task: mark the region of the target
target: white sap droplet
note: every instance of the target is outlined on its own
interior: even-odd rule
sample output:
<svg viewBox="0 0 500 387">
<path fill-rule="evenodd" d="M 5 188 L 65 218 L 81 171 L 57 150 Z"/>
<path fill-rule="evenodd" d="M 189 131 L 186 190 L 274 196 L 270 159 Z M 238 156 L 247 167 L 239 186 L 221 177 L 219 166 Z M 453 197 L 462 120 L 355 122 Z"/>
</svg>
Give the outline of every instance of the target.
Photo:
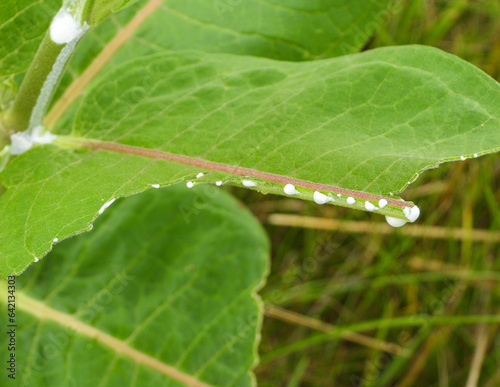
<svg viewBox="0 0 500 387">
<path fill-rule="evenodd" d="M 71 42 L 82 34 L 82 29 L 80 25 L 74 17 L 69 13 L 67 9 L 61 8 L 59 12 L 54 17 L 50 26 L 50 36 L 53 42 L 57 44 L 65 44 Z"/>
<path fill-rule="evenodd" d="M 201 173 L 201 172 L 197 174 L 196 177 L 196 178 L 200 178 L 204 176 L 204 173 Z"/>
<path fill-rule="evenodd" d="M 420 214 L 420 210 L 418 206 L 414 205 L 416 206 L 410 207 L 405 207 L 403 208 L 403 212 L 410 222 L 413 222 L 417 220 Z"/>
<path fill-rule="evenodd" d="M 160 188 L 160 185 L 158 184 L 152 184 L 153 189 L 154 188 L 158 188 L 156 189 Z"/>
<path fill-rule="evenodd" d="M 34 261 L 35 263 L 39 261 L 39 259 L 38 258 L 34 258 Z"/>
<path fill-rule="evenodd" d="M 316 203 L 321 205 L 333 200 L 333 199 L 317 191 L 315 191 L 313 195 L 313 199 L 315 202 Z"/>
<path fill-rule="evenodd" d="M 365 205 L 364 205 L 366 210 L 369 211 L 374 211 L 378 209 L 378 207 L 377 207 L 370 202 L 369 201 L 365 201 Z"/>
<path fill-rule="evenodd" d="M 10 153 L 13 155 L 19 155 L 29 150 L 35 144 L 46 144 L 51 143 L 58 137 L 48 132 L 41 133 L 45 129 L 41 126 L 36 126 L 32 131 L 28 130 L 23 132 L 19 132 L 11 135 L 11 144 Z"/>
<path fill-rule="evenodd" d="M 56 237 L 56 238 L 53 239 L 53 242 L 56 243 L 60 240 Z"/>
<path fill-rule="evenodd" d="M 253 182 L 255 181 L 247 180 L 242 180 L 242 184 L 246 187 L 252 187 L 257 186 L 257 183 Z"/>
<path fill-rule="evenodd" d="M 476 154 L 475 152 L 474 157 L 477 158 L 478 156 L 477 152 Z"/>
<path fill-rule="evenodd" d="M 10 138 L 11 138 L 11 142 L 10 153 L 13 155 L 20 155 L 28 150 L 32 147 L 33 143 L 31 135 L 25 132 L 17 132 L 19 133 L 12 134 Z"/>
<path fill-rule="evenodd" d="M 388 203 L 389 202 L 385 199 L 380 199 L 378 203 L 380 208 L 382 209 L 386 207 Z"/>
<path fill-rule="evenodd" d="M 466 160 L 466 157 L 465 156 L 461 156 L 460 158 L 462 161 Z"/>
<path fill-rule="evenodd" d="M 340 193 L 336 195 L 338 196 L 336 197 L 341 198 L 342 195 Z"/>
<path fill-rule="evenodd" d="M 223 182 L 222 181 L 218 181 L 214 184 L 216 184 L 216 186 L 221 186 Z"/>
<path fill-rule="evenodd" d="M 189 188 L 193 188 L 194 184 L 192 181 L 190 181 L 186 183 L 186 186 Z"/>
<path fill-rule="evenodd" d="M 113 199 L 109 201 L 102 206 L 99 211 L 99 214 L 102 214 L 110 205 L 114 203 L 115 199 Z"/>
<path fill-rule="evenodd" d="M 46 144 L 51 143 L 58 137 L 47 131 L 46 130 L 43 134 L 41 133 L 45 130 L 43 126 L 38 126 L 33 129 L 32 135 L 33 143 L 36 144 Z"/>
<path fill-rule="evenodd" d="M 347 203 L 348 204 L 353 205 L 357 202 L 356 201 L 353 197 L 348 197 L 346 201 Z"/>
<path fill-rule="evenodd" d="M 285 194 L 289 195 L 293 195 L 301 193 L 300 192 L 296 190 L 295 186 L 291 184 L 286 184 L 284 188 L 284 190 Z"/>
<path fill-rule="evenodd" d="M 385 216 L 387 223 L 391 226 L 396 228 L 401 227 L 407 223 L 408 222 L 402 219 L 396 218 L 394 218 L 389 216 Z"/>
</svg>

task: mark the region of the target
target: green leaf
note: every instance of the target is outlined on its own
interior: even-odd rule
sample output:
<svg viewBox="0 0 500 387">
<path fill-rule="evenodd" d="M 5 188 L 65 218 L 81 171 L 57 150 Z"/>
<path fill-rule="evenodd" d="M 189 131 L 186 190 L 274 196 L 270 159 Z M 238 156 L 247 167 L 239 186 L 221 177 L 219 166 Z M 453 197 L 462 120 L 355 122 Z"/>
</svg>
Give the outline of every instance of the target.
<svg viewBox="0 0 500 387">
<path fill-rule="evenodd" d="M 112 10 L 113 12 L 117 12 L 120 11 L 126 7 L 130 6 L 138 1 L 139 0 L 115 0 L 113 4 Z"/>
<path fill-rule="evenodd" d="M 0 4 L 0 77 L 18 73 L 26 70 L 31 62 L 40 43 L 45 33 L 49 26 L 53 16 L 61 6 L 61 0 L 45 0 L 41 1 L 33 0 L 3 0 Z"/>
<path fill-rule="evenodd" d="M 93 84 L 80 104 L 78 113 L 62 122 L 73 122 L 72 136 L 59 136 L 56 145 L 37 147 L 15 159 L 0 176 L 8 190 L 0 199 L 0 274 L 21 273 L 35 259 L 41 258 L 51 247 L 53 238 L 61 239 L 89 229 L 103 203 L 148 189 L 154 184 L 167 185 L 206 173 L 195 182 L 225 182 L 243 187 L 246 179 L 256 184 L 253 188 L 265 193 L 284 194 L 284 184 L 291 183 L 300 193 L 293 196 L 313 201 L 314 190 L 329 195 L 332 204 L 365 210 L 366 200 L 377 207 L 380 196 L 403 190 L 422 171 L 448 161 L 495 151 L 500 148 L 500 108 L 498 104 L 500 86 L 485 74 L 460 59 L 436 49 L 413 46 L 374 50 L 362 54 L 315 62 L 290 63 L 252 57 L 194 53 L 161 53 L 131 60 L 123 65 L 109 68 Z M 389 205 L 377 213 L 405 219 L 404 209 L 412 204 L 387 197 Z"/>
<path fill-rule="evenodd" d="M 17 85 L 13 79 L 8 77 L 3 80 L 0 84 L 0 111 L 6 110 L 10 106 L 14 100 L 17 92 Z"/>
<path fill-rule="evenodd" d="M 112 14 L 137 1 L 138 0 L 86 0 L 85 12 L 85 16 L 84 18 L 89 25 L 94 26 L 100 23 Z"/>
<path fill-rule="evenodd" d="M 227 194 L 208 186 L 192 190 L 176 186 L 149 192 L 117 202 L 96 222 L 94 231 L 58 244 L 49 255 L 16 280 L 17 368 L 18 386 L 61 386 L 77 384 L 81 386 L 109 386 L 129 384 L 135 379 L 140 385 L 168 386 L 203 385 L 185 382 L 190 378 L 210 386 L 252 386 L 251 369 L 256 362 L 257 333 L 261 323 L 261 305 L 255 293 L 262 283 L 267 270 L 268 241 L 260 226 L 252 216 Z M 1 294 L 7 294 L 6 284 L 4 280 L 0 284 Z M 8 336 L 4 333 L 2 345 L 6 349 Z M 0 301 L 5 306 L 7 296 Z"/>
<path fill-rule="evenodd" d="M 152 149 L 269 173 L 382 195 L 402 191 L 422 170 L 437 166 L 442 162 L 494 151 L 500 147 L 498 132 L 500 110 L 496 101 L 500 92 L 500 86 L 485 74 L 463 61 L 436 49 L 414 46 L 382 49 L 326 61 L 293 64 L 246 57 L 215 55 L 161 53 L 131 60 L 102 74 L 81 104 L 73 122 L 72 137 L 91 139 Z"/>
<path fill-rule="evenodd" d="M 150 52 L 150 47 L 159 47 L 170 50 L 178 50 L 193 49 L 206 52 L 240 54 L 294 61 L 312 60 L 339 56 L 357 52 L 371 36 L 375 29 L 383 20 L 390 1 L 386 0 L 311 0 L 306 2 L 301 0 L 286 1 L 278 0 L 263 1 L 259 0 L 168 0 L 163 3 L 136 34 L 127 52 L 141 53 Z"/>
<path fill-rule="evenodd" d="M 389 0 L 341 0 L 287 1 L 284 7 L 281 1 L 241 0 L 230 0 L 150 1 L 142 0 L 121 10 L 92 30 L 82 41 L 70 64 L 70 71 L 65 75 L 58 96 L 78 76 L 87 68 L 99 53 L 109 51 L 114 36 L 123 34 L 128 23 L 141 9 L 152 9 L 152 14 L 140 22 L 129 41 L 112 59 L 114 64 L 126 61 L 133 57 L 153 53 L 159 48 L 170 50 L 181 50 L 192 49 L 206 52 L 261 56 L 282 60 L 304 61 L 344 55 L 356 52 L 363 46 L 383 19 L 389 5 Z"/>
<path fill-rule="evenodd" d="M 329 0 L 287 3 L 287 7 L 280 6 L 280 1 L 266 2 L 259 0 L 203 0 L 177 1 L 144 0 L 128 3 L 117 12 L 97 26 L 84 37 L 70 63 L 69 70 L 63 78 L 56 99 L 94 62 L 103 59 L 97 56 L 114 50 L 120 37 L 126 33 L 127 26 L 134 17 L 138 22 L 125 46 L 112 56 L 111 61 L 116 64 L 127 61 L 132 57 L 154 53 L 159 48 L 170 50 L 194 49 L 205 52 L 228 53 L 269 57 L 282 60 L 296 60 L 317 59 L 354 53 L 364 45 L 384 16 L 389 4 L 388 0 L 353 1 L 349 0 L 338 0 L 333 3 Z M 146 10 L 146 18 L 140 15 Z M 259 23 L 251 22 L 257 19 Z"/>
</svg>

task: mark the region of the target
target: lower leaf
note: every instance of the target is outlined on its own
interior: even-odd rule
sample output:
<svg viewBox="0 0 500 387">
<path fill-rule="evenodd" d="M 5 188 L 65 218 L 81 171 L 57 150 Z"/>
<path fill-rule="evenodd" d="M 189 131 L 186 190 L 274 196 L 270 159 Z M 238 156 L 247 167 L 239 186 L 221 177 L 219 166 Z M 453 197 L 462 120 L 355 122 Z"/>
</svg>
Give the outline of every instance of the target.
<svg viewBox="0 0 500 387">
<path fill-rule="evenodd" d="M 253 377 L 250 372 L 256 361 L 256 338 L 261 324 L 261 308 L 255 292 L 261 285 L 267 270 L 268 241 L 260 226 L 253 217 L 228 195 L 209 186 L 199 187 L 192 190 L 177 185 L 164 189 L 151 191 L 116 203 L 96 223 L 95 230 L 57 245 L 51 253 L 16 280 L 17 314 L 16 358 L 19 386 L 63 385 L 94 386 L 110 386 L 127 384 L 167 386 L 251 386 Z M 0 288 L 6 294 L 6 281 L 1 281 Z"/>
</svg>

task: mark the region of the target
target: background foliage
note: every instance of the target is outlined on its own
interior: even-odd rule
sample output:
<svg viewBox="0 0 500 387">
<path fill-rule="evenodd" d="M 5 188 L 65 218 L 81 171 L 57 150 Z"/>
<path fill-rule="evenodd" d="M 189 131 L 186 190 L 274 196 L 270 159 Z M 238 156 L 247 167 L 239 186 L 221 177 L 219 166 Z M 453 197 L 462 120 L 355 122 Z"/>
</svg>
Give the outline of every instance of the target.
<svg viewBox="0 0 500 387">
<path fill-rule="evenodd" d="M 236 191 L 264 223 L 271 236 L 273 249 L 271 275 L 262 293 L 268 304 L 276 305 L 294 313 L 287 314 L 268 306 L 260 350 L 263 360 L 257 371 L 261 386 L 406 386 L 497 386 L 500 382 L 500 333 L 498 324 L 461 325 L 459 317 L 475 314 L 498 314 L 500 302 L 500 232 L 500 160 L 496 154 L 471 161 L 446 164 L 436 170 L 427 172 L 402 193 L 402 198 L 414 200 L 421 208 L 423 214 L 418 223 L 387 234 L 381 221 L 374 215 L 367 224 L 367 215 L 334 207 L 320 207 L 292 200 L 275 200 L 242 190 Z M 493 1 L 406 0 L 394 2 L 386 20 L 366 48 L 397 44 L 430 44 L 467 59 L 500 82 L 500 3 Z M 369 321 L 377 322 L 403 316 L 413 316 L 413 320 L 427 321 L 436 316 L 458 317 L 457 324 L 424 327 L 376 328 L 368 332 L 370 336 L 401 345 L 408 351 L 407 356 L 399 356 L 375 347 L 355 344 L 351 340 L 334 338 L 316 343 L 312 339 L 336 325 L 348 326 Z M 308 228 L 289 225 L 308 224 Z M 276 214 L 289 215 L 280 218 Z"/>
</svg>

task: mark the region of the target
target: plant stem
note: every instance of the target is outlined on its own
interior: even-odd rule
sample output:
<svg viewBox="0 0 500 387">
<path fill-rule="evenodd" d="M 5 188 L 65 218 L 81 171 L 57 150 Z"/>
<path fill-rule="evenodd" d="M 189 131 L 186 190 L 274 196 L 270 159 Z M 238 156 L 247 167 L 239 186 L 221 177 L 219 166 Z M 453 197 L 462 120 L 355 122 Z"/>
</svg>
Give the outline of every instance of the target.
<svg viewBox="0 0 500 387">
<path fill-rule="evenodd" d="M 3 130 L 2 126 L 0 124 L 0 153 L 8 143 L 8 137 L 7 132 Z"/>
<path fill-rule="evenodd" d="M 42 120 L 50 102 L 63 74 L 69 59 L 79 41 L 83 35 L 66 44 L 57 44 L 52 41 L 49 31 L 47 32 L 22 83 L 12 107 L 5 113 L 2 122 L 3 130 L 7 135 L 33 128 L 42 124 Z"/>
<path fill-rule="evenodd" d="M 6 113 L 5 122 L 7 131 L 10 133 L 22 131 L 28 129 L 33 110 L 36 105 L 44 84 L 64 46 L 53 43 L 48 32 L 44 38 L 22 83 L 15 100 L 10 110 Z"/>
</svg>

